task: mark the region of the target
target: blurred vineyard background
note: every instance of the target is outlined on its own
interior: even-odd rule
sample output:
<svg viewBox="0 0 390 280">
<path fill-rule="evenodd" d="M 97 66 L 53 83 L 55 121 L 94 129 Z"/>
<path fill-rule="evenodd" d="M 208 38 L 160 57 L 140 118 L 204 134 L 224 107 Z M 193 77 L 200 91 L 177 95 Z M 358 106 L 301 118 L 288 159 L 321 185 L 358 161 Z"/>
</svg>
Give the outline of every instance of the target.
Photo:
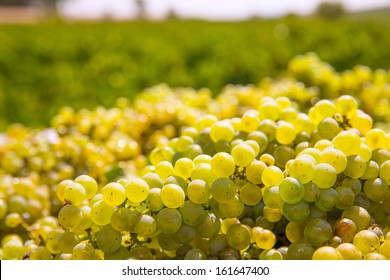
<svg viewBox="0 0 390 280">
<path fill-rule="evenodd" d="M 297 55 L 315 51 L 321 59 L 329 63 L 338 71 L 350 69 L 359 64 L 368 66 L 374 69 L 390 67 L 390 9 L 349 14 L 343 14 L 336 17 L 325 17 L 318 14 L 306 17 L 288 16 L 281 19 L 253 19 L 237 22 L 211 22 L 196 20 L 183 20 L 173 17 L 159 21 L 136 20 L 119 22 L 110 20 L 95 22 L 66 21 L 58 18 L 43 19 L 33 24 L 0 24 L 0 130 L 15 122 L 35 127 L 48 125 L 50 118 L 54 116 L 62 106 L 71 106 L 77 109 L 104 106 L 113 106 L 118 97 L 126 97 L 130 99 L 147 87 L 163 83 L 173 87 L 209 88 L 216 95 L 228 84 L 256 84 L 266 77 L 277 77 L 283 74 L 289 60 Z"/>
</svg>

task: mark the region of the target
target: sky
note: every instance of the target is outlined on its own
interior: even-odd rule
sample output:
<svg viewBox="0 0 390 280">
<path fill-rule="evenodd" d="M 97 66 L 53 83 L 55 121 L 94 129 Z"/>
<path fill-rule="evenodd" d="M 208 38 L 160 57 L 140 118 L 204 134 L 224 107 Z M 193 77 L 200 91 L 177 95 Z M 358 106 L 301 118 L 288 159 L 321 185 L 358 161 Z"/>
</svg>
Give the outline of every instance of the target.
<svg viewBox="0 0 390 280">
<path fill-rule="evenodd" d="M 270 17 L 276 17 L 285 15 L 292 12 L 301 15 L 305 15 L 309 14 L 317 7 L 321 0 L 145 0 L 148 15 L 156 19 L 163 18 L 171 10 L 173 10 L 182 17 L 193 18 L 201 18 L 213 20 L 238 20 L 253 16 Z M 126 18 L 135 17 L 136 11 L 135 0 L 67 0 L 62 8 L 63 14 L 73 17 L 97 18 L 109 15 L 109 16 L 119 18 Z M 384 7 L 390 7 L 390 0 L 339 0 L 347 10 L 354 11 Z"/>
</svg>

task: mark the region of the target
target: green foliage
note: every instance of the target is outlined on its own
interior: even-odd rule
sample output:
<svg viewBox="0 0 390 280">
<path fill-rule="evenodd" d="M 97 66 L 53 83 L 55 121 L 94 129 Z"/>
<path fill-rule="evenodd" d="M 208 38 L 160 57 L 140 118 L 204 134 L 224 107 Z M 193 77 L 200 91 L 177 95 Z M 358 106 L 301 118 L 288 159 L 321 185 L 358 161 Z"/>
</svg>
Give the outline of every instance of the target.
<svg viewBox="0 0 390 280">
<path fill-rule="evenodd" d="M 0 25 L 0 129 L 11 123 L 18 122 L 34 126 L 46 125 L 51 117 L 64 105 L 69 105 L 77 109 L 86 107 L 93 108 L 99 105 L 112 106 L 117 98 L 123 96 L 131 99 L 144 88 L 163 83 L 176 87 L 210 88 L 215 94 L 221 91 L 227 83 L 240 84 L 257 83 L 264 77 L 277 77 L 292 57 L 312 50 L 340 71 L 351 68 L 356 64 L 361 64 L 376 68 L 388 68 L 390 59 L 390 26 L 372 22 L 364 22 L 344 19 L 331 22 L 316 18 L 290 18 L 265 21 L 255 20 L 233 23 L 170 20 L 161 22 L 149 22 L 141 21 L 129 22 L 75 23 L 45 23 L 34 25 Z"/>
</svg>

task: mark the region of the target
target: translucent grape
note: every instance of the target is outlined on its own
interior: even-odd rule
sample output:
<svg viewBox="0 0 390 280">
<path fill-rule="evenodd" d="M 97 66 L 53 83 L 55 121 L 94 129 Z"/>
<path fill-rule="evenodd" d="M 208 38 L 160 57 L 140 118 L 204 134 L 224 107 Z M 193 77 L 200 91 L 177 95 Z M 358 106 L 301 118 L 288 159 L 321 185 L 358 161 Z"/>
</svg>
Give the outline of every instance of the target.
<svg viewBox="0 0 390 280">
<path fill-rule="evenodd" d="M 233 139 L 234 135 L 234 129 L 230 122 L 226 121 L 218 121 L 211 125 L 210 134 L 211 140 L 215 143 L 221 140 L 224 140 L 229 142 Z"/>
<path fill-rule="evenodd" d="M 363 190 L 367 197 L 372 200 L 372 201 L 381 202 L 387 198 L 390 194 L 390 190 L 388 185 L 383 181 L 379 178 L 374 178 L 376 179 L 370 179 L 365 182 L 363 186 Z"/>
<path fill-rule="evenodd" d="M 109 224 L 111 220 L 111 217 L 115 210 L 114 206 L 110 205 L 103 201 L 97 201 L 91 208 L 91 220 L 96 224 L 101 226 Z"/>
<path fill-rule="evenodd" d="M 248 181 L 254 184 L 262 184 L 262 179 L 261 179 L 263 171 L 266 169 L 267 165 L 263 162 L 255 159 L 255 160 L 250 163 L 246 168 L 245 173 L 246 176 Z"/>
<path fill-rule="evenodd" d="M 344 174 L 352 178 L 359 178 L 364 175 L 364 174 L 366 170 L 366 163 L 363 158 L 357 155 L 352 155 L 347 157 L 347 165 L 345 171 L 344 169 Z"/>
<path fill-rule="evenodd" d="M 273 186 L 265 189 L 263 195 L 263 200 L 265 205 L 270 208 L 280 208 L 283 206 L 284 202 L 281 197 L 280 194 L 279 186 Z"/>
<path fill-rule="evenodd" d="M 281 169 L 275 166 L 269 166 L 263 171 L 262 176 L 262 182 L 263 182 L 265 186 L 275 186 L 279 185 L 282 181 L 284 177 L 284 175 Z"/>
<path fill-rule="evenodd" d="M 337 174 L 338 174 L 344 171 L 347 165 L 347 158 L 342 151 L 339 150 L 334 148 L 327 148 L 322 152 L 320 160 L 321 163 L 327 163 L 334 167 L 334 170 L 335 168 Z"/>
<path fill-rule="evenodd" d="M 73 181 L 80 184 L 84 187 L 86 195 L 86 199 L 91 199 L 98 191 L 98 185 L 96 181 L 91 177 L 87 175 L 80 175 Z"/>
<path fill-rule="evenodd" d="M 359 152 L 361 145 L 361 140 L 360 138 L 355 132 L 351 131 L 342 131 L 333 138 L 332 141 L 334 145 L 337 149 L 342 151 L 347 157 L 351 155 L 357 155 Z"/>
<path fill-rule="evenodd" d="M 284 202 L 291 204 L 293 204 L 297 203 L 303 199 L 305 194 L 305 189 L 302 183 L 300 182 L 296 179 L 292 177 L 288 177 L 283 179 L 279 186 L 279 193 Z"/>
<path fill-rule="evenodd" d="M 194 164 L 192 160 L 188 158 L 180 158 L 175 162 L 174 169 L 174 174 L 181 177 L 185 179 L 188 179 L 191 175 L 192 170 L 194 166 Z"/>
<path fill-rule="evenodd" d="M 258 227 L 254 227 L 251 231 L 253 240 L 259 248 L 264 249 L 269 249 L 273 248 L 276 242 L 276 237 L 272 231 Z"/>
<path fill-rule="evenodd" d="M 78 244 L 72 249 L 72 259 L 75 260 L 94 260 L 95 258 L 95 250 L 92 245 L 88 243 L 83 242 Z"/>
<path fill-rule="evenodd" d="M 219 177 L 228 177 L 234 173 L 235 169 L 235 163 L 233 158 L 230 154 L 223 152 L 221 152 L 214 155 L 211 161 L 211 168 L 214 173 Z"/>
<path fill-rule="evenodd" d="M 354 245 L 350 243 L 342 243 L 336 248 L 342 256 L 343 259 L 346 260 L 361 260 L 362 258 L 362 254 L 360 250 Z"/>
<path fill-rule="evenodd" d="M 63 193 L 64 200 L 69 202 L 74 205 L 79 205 L 83 203 L 83 202 L 86 198 L 86 193 L 84 188 L 81 184 L 72 182 L 74 183 L 70 183 L 64 188 Z"/>
<path fill-rule="evenodd" d="M 149 209 L 156 212 L 164 208 L 164 205 L 161 199 L 161 188 L 153 188 L 149 190 L 149 192 L 148 196 L 145 200 L 146 205 L 147 204 Z"/>
<path fill-rule="evenodd" d="M 212 183 L 211 188 L 211 194 L 214 199 L 219 202 L 227 201 L 235 196 L 237 192 L 237 188 L 233 181 L 228 178 L 218 178 Z"/>
<path fill-rule="evenodd" d="M 300 181 L 303 185 L 309 182 L 314 178 L 315 172 L 315 166 L 314 162 L 307 157 L 298 157 L 297 159 L 293 160 L 293 161 L 289 168 L 289 175 Z"/>
<path fill-rule="evenodd" d="M 255 152 L 251 146 L 245 143 L 244 143 L 236 145 L 233 149 L 232 148 L 231 155 L 233 158 L 235 165 L 242 167 L 245 167 L 249 165 L 255 158 Z"/>
<path fill-rule="evenodd" d="M 335 183 L 337 179 L 337 176 L 335 168 L 329 164 L 325 163 L 320 163 L 315 166 L 314 178 L 313 176 L 312 182 L 314 183 L 320 188 L 324 189 L 332 187 Z"/>
<path fill-rule="evenodd" d="M 239 196 L 236 196 L 226 201 L 220 202 L 219 201 L 219 206 L 218 208 L 220 213 L 222 217 L 226 217 L 231 218 L 236 217 L 240 217 L 243 212 L 244 212 L 245 206 L 243 202 L 237 197 Z"/>
<path fill-rule="evenodd" d="M 146 214 L 142 214 L 139 219 L 135 225 L 135 233 L 142 237 L 149 237 L 153 235 L 156 231 L 157 229 L 157 225 L 156 220 L 151 216 Z"/>
<path fill-rule="evenodd" d="M 116 210 L 113 213 L 111 217 L 111 224 L 112 228 L 119 232 L 122 231 L 130 231 L 137 222 L 139 218 L 139 216 L 137 215 L 132 211 L 128 208 L 121 207 Z"/>
<path fill-rule="evenodd" d="M 125 201 L 126 197 L 125 189 L 122 185 L 118 183 L 113 182 L 104 186 L 101 190 L 102 195 L 105 202 L 110 205 L 117 206 L 121 204 Z"/>
<path fill-rule="evenodd" d="M 354 205 L 344 210 L 342 214 L 342 218 L 346 218 L 352 220 L 355 224 L 357 228 L 358 232 L 359 231 L 366 229 L 370 224 L 371 217 L 367 210 L 362 207 Z"/>
<path fill-rule="evenodd" d="M 310 207 L 309 205 L 306 201 L 302 200 L 300 202 L 292 204 L 288 203 L 284 203 L 283 208 L 283 213 L 287 220 L 296 222 L 300 222 L 305 220 L 309 217 L 310 211 Z"/>
<path fill-rule="evenodd" d="M 353 244 L 362 252 L 363 256 L 368 254 L 379 249 L 380 247 L 380 242 L 379 238 L 373 231 L 367 230 L 360 230 L 355 236 L 353 240 Z"/>
<path fill-rule="evenodd" d="M 127 185 L 126 183 L 125 190 L 126 196 L 128 200 L 134 203 L 139 203 L 145 200 L 147 197 L 149 193 L 149 186 L 144 180 L 136 178 L 138 179 L 136 179 L 131 180 Z"/>
<path fill-rule="evenodd" d="M 228 245 L 232 248 L 236 250 L 241 250 L 249 246 L 251 241 L 251 233 L 248 227 L 244 225 L 240 224 L 235 224 L 231 226 L 230 226 L 226 234 L 226 241 Z"/>
<path fill-rule="evenodd" d="M 65 205 L 60 211 L 58 215 L 58 220 L 59 222 L 63 227 L 68 229 L 75 228 L 80 224 L 82 219 L 82 215 L 81 211 L 77 206 L 71 205 Z"/>
<path fill-rule="evenodd" d="M 174 184 L 167 184 L 166 186 L 165 184 L 161 190 L 160 196 L 163 203 L 166 207 L 171 208 L 177 208 L 184 204 L 185 198 L 185 193 L 182 188 L 178 185 Z"/>
<path fill-rule="evenodd" d="M 328 246 L 323 246 L 314 251 L 312 258 L 314 260 L 342 260 L 343 258 L 340 252 L 335 248 Z"/>
<path fill-rule="evenodd" d="M 190 226 L 196 226 L 201 223 L 206 213 L 203 207 L 202 206 L 191 201 L 188 200 L 184 202 L 184 203 L 180 208 L 179 210 L 181 215 L 181 220 L 186 224 Z"/>
<path fill-rule="evenodd" d="M 291 124 L 291 123 L 283 121 L 279 121 L 277 124 L 276 132 L 275 133 L 275 137 L 278 142 L 283 145 L 287 145 L 290 144 L 295 140 L 296 136 L 296 131 L 294 125 Z"/>
<path fill-rule="evenodd" d="M 309 221 L 306 225 L 304 229 L 304 234 L 305 240 L 315 247 L 319 247 L 321 246 L 326 242 L 330 240 L 333 235 L 332 228 L 330 224 L 326 221 L 321 219 L 314 219 Z"/>
<path fill-rule="evenodd" d="M 262 197 L 262 192 L 260 188 L 256 185 L 251 183 L 246 184 L 240 188 L 239 192 L 240 196 L 239 196 L 241 201 L 245 204 L 251 206 L 253 206 L 257 204 L 261 201 Z"/>
<path fill-rule="evenodd" d="M 59 250 L 63 253 L 71 254 L 74 247 L 75 246 L 79 243 L 79 239 L 77 235 L 75 233 L 66 231 L 60 234 L 57 239 L 58 246 Z"/>
<path fill-rule="evenodd" d="M 97 232 L 96 237 L 96 243 L 99 249 L 100 249 L 104 252 L 111 253 L 116 251 L 120 247 L 122 239 L 121 233 L 108 226 L 102 228 Z"/>
</svg>

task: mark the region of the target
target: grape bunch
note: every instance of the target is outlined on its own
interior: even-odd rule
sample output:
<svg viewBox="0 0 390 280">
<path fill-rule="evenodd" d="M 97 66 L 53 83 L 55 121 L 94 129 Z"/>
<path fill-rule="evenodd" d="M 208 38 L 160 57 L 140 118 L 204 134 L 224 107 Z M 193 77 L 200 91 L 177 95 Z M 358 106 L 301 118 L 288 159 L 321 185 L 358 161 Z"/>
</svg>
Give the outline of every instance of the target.
<svg viewBox="0 0 390 280">
<path fill-rule="evenodd" d="M 213 98 L 208 90 L 170 89 L 165 85 L 146 90 L 131 106 L 123 99 L 119 100 L 116 108 L 75 112 L 67 107 L 52 119 L 52 127 L 44 130 L 34 130 L 14 125 L 0 139 L 1 168 L 0 175 L 0 259 L 184 259 L 188 260 L 223 259 L 297 260 L 316 259 L 390 259 L 390 139 L 385 115 L 367 113 L 372 109 L 364 95 L 339 94 L 348 88 L 388 88 L 388 80 L 363 75 L 364 67 L 354 74 L 366 77 L 349 84 L 330 68 L 309 56 L 297 58 L 290 63 L 290 76 L 276 81 L 266 79 L 257 86 L 227 86 L 223 93 Z M 332 88 L 329 81 L 339 85 Z"/>
</svg>

